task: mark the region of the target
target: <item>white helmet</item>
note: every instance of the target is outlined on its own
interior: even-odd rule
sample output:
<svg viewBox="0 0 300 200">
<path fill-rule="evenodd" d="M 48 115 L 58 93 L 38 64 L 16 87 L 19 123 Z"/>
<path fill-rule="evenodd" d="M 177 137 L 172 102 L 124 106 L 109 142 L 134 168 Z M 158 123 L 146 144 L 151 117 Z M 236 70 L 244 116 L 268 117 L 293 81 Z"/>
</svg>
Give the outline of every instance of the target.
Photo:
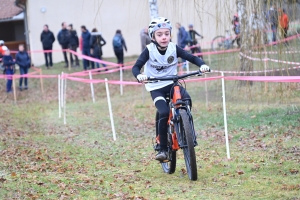
<svg viewBox="0 0 300 200">
<path fill-rule="evenodd" d="M 0 45 L 4 45 L 4 41 L 2 40 L 0 40 Z"/>
<path fill-rule="evenodd" d="M 154 19 L 150 22 L 148 29 L 148 34 L 151 39 L 152 39 L 153 34 L 156 30 L 160 29 L 165 28 L 169 29 L 171 33 L 172 27 L 172 26 L 170 22 L 171 21 L 166 18 L 163 17 L 159 17 Z"/>
</svg>

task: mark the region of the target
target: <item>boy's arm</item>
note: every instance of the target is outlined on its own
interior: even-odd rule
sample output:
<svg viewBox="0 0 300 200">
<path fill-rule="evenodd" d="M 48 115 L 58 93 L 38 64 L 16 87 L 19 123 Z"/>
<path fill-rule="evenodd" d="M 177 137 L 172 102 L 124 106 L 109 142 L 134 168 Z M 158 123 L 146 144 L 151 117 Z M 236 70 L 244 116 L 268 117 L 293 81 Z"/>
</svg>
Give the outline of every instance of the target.
<svg viewBox="0 0 300 200">
<path fill-rule="evenodd" d="M 134 75 L 137 79 L 137 77 L 140 73 L 140 71 L 145 64 L 149 59 L 149 53 L 148 48 L 145 48 L 137 60 L 132 69 L 133 76 Z"/>
<path fill-rule="evenodd" d="M 186 60 L 187 60 L 192 63 L 200 67 L 201 65 L 205 65 L 205 62 L 201 59 L 200 58 L 193 55 L 185 51 L 181 48 L 176 45 L 177 58 L 178 57 L 180 57 Z"/>
</svg>

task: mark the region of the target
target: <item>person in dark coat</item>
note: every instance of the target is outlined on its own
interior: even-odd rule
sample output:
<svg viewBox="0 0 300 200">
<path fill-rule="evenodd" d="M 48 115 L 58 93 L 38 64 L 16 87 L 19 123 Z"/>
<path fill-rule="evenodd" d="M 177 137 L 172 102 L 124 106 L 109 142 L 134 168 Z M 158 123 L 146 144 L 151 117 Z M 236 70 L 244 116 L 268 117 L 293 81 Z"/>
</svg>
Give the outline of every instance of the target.
<svg viewBox="0 0 300 200">
<path fill-rule="evenodd" d="M 193 24 L 189 24 L 189 32 L 188 30 L 189 38 L 188 36 L 189 40 L 188 43 L 190 47 L 198 44 L 196 37 L 196 35 L 202 38 L 200 39 L 203 39 L 203 36 L 198 33 L 198 32 L 193 29 Z M 192 54 L 197 53 L 201 53 L 201 48 L 199 44 L 197 47 L 191 48 L 191 50 Z M 198 56 L 203 60 L 203 56 L 202 55 Z"/>
<path fill-rule="evenodd" d="M 276 42 L 276 38 L 278 25 L 279 22 L 278 17 L 278 12 L 276 6 L 276 4 L 273 4 L 270 9 L 268 14 L 270 25 L 271 23 L 272 37 L 272 41 L 275 42 Z"/>
<path fill-rule="evenodd" d="M 28 74 L 28 70 L 30 67 L 30 58 L 27 52 L 25 51 L 24 50 L 24 46 L 25 45 L 21 44 L 19 46 L 19 51 L 16 55 L 15 63 L 19 65 L 20 75 Z M 27 77 L 24 78 L 24 88 L 22 88 L 23 78 L 22 76 L 19 81 L 19 90 L 22 91 L 23 89 L 27 90 L 28 88 L 28 84 Z"/>
<path fill-rule="evenodd" d="M 122 64 L 122 68 L 123 67 L 124 59 L 124 52 L 123 50 L 124 48 L 127 53 L 127 49 L 125 41 L 122 35 L 121 30 L 117 30 L 115 35 L 113 39 L 113 47 L 115 55 L 116 55 L 118 64 Z"/>
<path fill-rule="evenodd" d="M 12 56 L 10 55 L 10 51 L 7 49 L 4 54 L 2 58 L 3 65 L 5 73 L 7 76 L 6 91 L 7 93 L 11 93 L 12 91 L 12 77 L 14 73 L 14 68 L 15 62 L 13 60 Z"/>
<path fill-rule="evenodd" d="M 67 52 L 64 50 L 67 50 L 69 47 L 70 37 L 70 33 L 68 29 L 67 31 L 67 26 L 66 22 L 63 22 L 62 25 L 62 29 L 58 34 L 57 38 L 58 38 L 59 43 L 64 51 L 63 52 L 65 62 L 66 66 L 65 64 L 66 69 L 68 67 L 68 63 Z"/>
<path fill-rule="evenodd" d="M 100 32 L 99 33 L 95 27 L 92 31 L 90 40 L 91 54 L 94 58 L 96 58 L 100 60 L 102 59 L 103 52 L 102 51 L 102 45 L 103 47 L 106 43 L 106 42 L 103 38 Z M 99 63 L 96 63 L 96 67 L 98 68 L 100 67 Z M 107 67 L 105 66 L 107 65 L 103 64 L 102 63 L 103 67 Z"/>
<path fill-rule="evenodd" d="M 142 29 L 140 33 L 141 45 L 141 50 L 143 51 L 146 47 L 147 45 L 151 43 L 151 39 L 148 34 L 148 27 L 143 29 Z"/>
<path fill-rule="evenodd" d="M 43 30 L 43 32 L 41 34 L 41 40 L 43 48 L 43 50 L 52 50 L 52 47 L 55 40 L 54 34 L 50 31 L 48 25 L 44 25 Z M 47 68 L 51 67 L 53 66 L 52 57 L 52 52 L 44 52 L 45 60 L 46 63 L 45 64 Z M 49 58 L 49 63 L 48 61 Z"/>
<path fill-rule="evenodd" d="M 69 41 L 70 48 L 69 46 L 70 50 L 71 50 L 76 52 L 79 45 L 79 40 L 76 30 L 73 29 L 73 25 L 71 24 L 69 24 L 68 29 L 70 32 L 70 43 Z M 76 65 L 75 66 L 75 67 L 79 67 L 79 63 L 78 56 L 76 55 L 74 55 Z M 74 54 L 70 53 L 70 57 L 71 65 L 74 66 L 74 62 L 73 55 Z"/>
<path fill-rule="evenodd" d="M 82 40 L 82 54 L 88 56 L 90 56 L 90 39 L 91 35 L 89 31 L 88 31 L 84 25 L 82 27 L 81 25 L 82 36 L 81 34 Z M 83 59 L 83 64 L 84 70 L 87 70 L 89 66 L 87 65 L 89 65 L 89 61 L 85 59 Z M 95 63 L 91 62 L 91 67 L 94 68 L 94 64 Z"/>
</svg>

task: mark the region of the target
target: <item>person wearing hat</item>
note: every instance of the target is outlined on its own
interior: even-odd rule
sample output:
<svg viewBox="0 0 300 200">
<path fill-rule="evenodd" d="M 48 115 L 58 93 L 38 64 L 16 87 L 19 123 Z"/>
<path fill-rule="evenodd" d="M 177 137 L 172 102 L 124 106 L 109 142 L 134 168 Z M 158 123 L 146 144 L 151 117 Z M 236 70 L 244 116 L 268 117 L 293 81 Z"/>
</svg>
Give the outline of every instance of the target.
<svg viewBox="0 0 300 200">
<path fill-rule="evenodd" d="M 0 40 L 0 58 L 2 58 L 5 53 L 8 49 L 4 44 L 4 41 L 2 40 Z"/>
<path fill-rule="evenodd" d="M 190 47 L 198 44 L 197 43 L 196 35 L 202 38 L 200 39 L 203 39 L 203 36 L 201 35 L 193 29 L 193 24 L 189 24 L 189 38 L 188 36 L 189 40 L 189 45 Z M 201 48 L 199 44 L 198 46 L 197 46 L 193 48 L 191 48 L 192 54 L 197 53 L 201 53 Z M 202 59 L 203 59 L 203 56 L 202 55 L 198 56 Z"/>
<path fill-rule="evenodd" d="M 12 91 L 12 77 L 14 73 L 14 67 L 15 63 L 10 53 L 9 49 L 7 49 L 4 54 L 2 59 L 3 63 L 4 71 L 7 76 L 6 91 L 7 93 L 11 93 Z"/>
</svg>

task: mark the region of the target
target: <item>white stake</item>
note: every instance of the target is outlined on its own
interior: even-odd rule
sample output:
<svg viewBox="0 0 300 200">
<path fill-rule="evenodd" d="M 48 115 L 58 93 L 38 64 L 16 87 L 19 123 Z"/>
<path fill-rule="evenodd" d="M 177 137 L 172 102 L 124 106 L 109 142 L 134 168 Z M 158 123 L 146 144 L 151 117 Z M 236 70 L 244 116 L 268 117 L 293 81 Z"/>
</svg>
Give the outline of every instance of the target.
<svg viewBox="0 0 300 200">
<path fill-rule="evenodd" d="M 90 84 L 92 97 L 93 103 L 95 103 L 94 89 L 92 81 Z M 93 80 L 92 77 L 91 71 L 89 71 L 89 76 L 90 80 Z"/>
<path fill-rule="evenodd" d="M 66 95 L 67 83 L 67 79 L 65 79 L 64 82 L 64 124 L 66 124 Z"/>
<path fill-rule="evenodd" d="M 120 67 L 120 81 L 123 81 L 123 72 L 121 64 Z M 120 84 L 120 94 L 123 95 L 123 86 L 124 85 Z"/>
<path fill-rule="evenodd" d="M 63 96 L 64 92 L 64 72 L 62 72 L 61 77 L 61 85 L 60 83 L 61 89 L 61 97 L 60 95 L 61 99 L 61 108 L 63 108 L 63 102 L 64 96 L 63 98 L 64 94 Z"/>
<path fill-rule="evenodd" d="M 186 68 L 188 74 L 189 72 L 189 63 L 190 62 L 186 61 Z"/>
<path fill-rule="evenodd" d="M 222 78 L 223 76 L 222 81 L 222 92 L 223 102 L 224 122 L 225 132 L 226 148 L 227 154 L 227 158 L 230 159 L 229 141 L 228 138 L 227 122 L 226 109 L 225 92 L 224 74 L 223 71 L 222 73 L 221 71 Z"/>
<path fill-rule="evenodd" d="M 58 75 L 58 97 L 59 111 L 59 118 L 61 118 L 61 90 L 60 92 L 61 89 L 60 82 L 61 84 L 60 75 Z"/>
<path fill-rule="evenodd" d="M 144 106 L 145 100 L 145 88 L 143 84 L 142 87 L 142 102 Z"/>
<path fill-rule="evenodd" d="M 105 82 L 107 97 L 108 104 L 110 116 L 111 124 L 113 134 L 113 138 L 115 142 L 116 140 L 116 136 L 114 124 L 113 115 L 111 105 L 110 96 L 108 84 L 107 78 L 105 78 Z"/>
<path fill-rule="evenodd" d="M 207 81 L 205 81 L 205 89 L 206 103 L 206 107 L 208 110 L 208 94 Z M 204 74 L 205 78 L 206 78 L 206 76 L 208 75 Z"/>
</svg>

